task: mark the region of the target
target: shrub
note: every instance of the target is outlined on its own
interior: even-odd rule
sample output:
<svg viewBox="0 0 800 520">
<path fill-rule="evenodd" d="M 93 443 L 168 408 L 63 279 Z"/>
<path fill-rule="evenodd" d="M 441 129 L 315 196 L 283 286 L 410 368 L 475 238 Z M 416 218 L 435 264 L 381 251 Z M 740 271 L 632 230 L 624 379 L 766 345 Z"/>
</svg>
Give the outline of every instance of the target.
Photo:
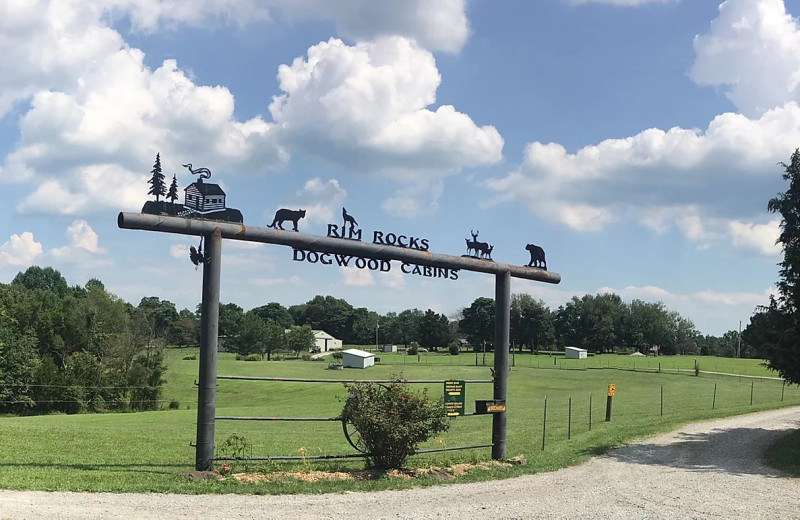
<svg viewBox="0 0 800 520">
<path fill-rule="evenodd" d="M 420 393 L 413 392 L 407 384 L 396 381 L 387 387 L 369 383 L 357 382 L 344 384 L 350 393 L 341 415 L 357 430 L 368 454 L 367 465 L 380 469 L 392 469 L 402 467 L 407 457 L 416 453 L 419 444 L 450 428 L 442 397 L 437 401 L 429 400 L 426 388 Z"/>
<path fill-rule="evenodd" d="M 243 361 L 261 361 L 262 357 L 258 354 L 251 354 L 247 355 L 237 354 L 236 356 L 236 360 Z"/>
<path fill-rule="evenodd" d="M 176 410 L 180 408 L 180 403 L 178 400 L 172 399 L 168 405 L 169 409 L 174 410 Z"/>
<path fill-rule="evenodd" d="M 335 359 L 341 359 L 343 358 L 343 354 L 342 351 L 338 350 L 332 353 L 332 357 Z"/>
<path fill-rule="evenodd" d="M 459 344 L 454 342 L 453 344 L 452 342 L 448 348 L 450 354 L 453 355 L 459 355 L 460 353 L 460 348 Z"/>
<path fill-rule="evenodd" d="M 301 359 L 304 361 L 308 361 L 312 360 L 312 358 L 311 354 L 307 353 L 305 353 L 301 355 Z"/>
<path fill-rule="evenodd" d="M 407 354 L 410 355 L 417 355 L 419 352 L 419 344 L 416 342 L 411 342 L 407 350 Z"/>
<path fill-rule="evenodd" d="M 185 360 L 196 360 L 197 358 L 198 357 L 194 354 L 190 355 L 188 355 L 183 357 L 182 359 Z"/>
</svg>

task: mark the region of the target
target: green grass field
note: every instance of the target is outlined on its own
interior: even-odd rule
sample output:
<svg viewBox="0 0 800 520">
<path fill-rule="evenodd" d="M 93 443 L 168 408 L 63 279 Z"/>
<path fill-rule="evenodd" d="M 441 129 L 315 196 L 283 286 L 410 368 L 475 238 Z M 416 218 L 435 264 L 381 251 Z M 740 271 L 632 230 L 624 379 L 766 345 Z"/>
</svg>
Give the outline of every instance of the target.
<svg viewBox="0 0 800 520">
<path fill-rule="evenodd" d="M 610 354 L 577 361 L 518 353 L 509 379 L 507 456 L 525 454 L 528 464 L 511 468 L 472 472 L 456 481 L 470 481 L 552 470 L 579 462 L 612 446 L 671 429 L 688 422 L 800 404 L 800 389 L 772 380 L 704 374 L 693 376 L 694 357 L 632 358 Z M 183 360 L 192 350 L 169 350 L 165 398 L 180 401 L 180 409 L 144 413 L 0 418 L 0 488 L 15 489 L 205 493 L 297 493 L 394 488 L 432 484 L 429 480 L 410 481 L 384 478 L 368 481 L 302 483 L 294 481 L 254 484 L 225 481 L 191 482 L 179 474 L 193 468 L 195 451 L 189 443 L 195 440 L 197 360 Z M 380 354 L 382 364 L 365 370 L 327 370 L 328 362 L 292 361 L 237 362 L 231 354 L 220 354 L 218 374 L 305 378 L 372 379 L 399 376 L 411 379 L 490 379 L 489 366 L 475 366 L 475 354 L 428 353 L 415 356 Z M 346 392 L 340 383 L 321 384 L 219 380 L 216 415 L 257 416 L 331 417 L 339 415 Z M 297 455 L 302 446 L 307 455 L 352 453 L 337 422 L 310 423 L 217 421 L 216 442 L 218 446 L 234 433 L 247 438 L 253 456 Z M 491 442 L 491 416 L 457 417 L 440 443 L 450 447 Z M 408 464 L 419 467 L 490 460 L 489 448 L 414 456 Z M 342 469 L 363 467 L 363 461 L 276 463 L 238 463 L 235 471 L 273 471 L 279 469 Z M 702 370 L 775 377 L 753 360 L 697 358 Z M 474 399 L 491 398 L 491 384 L 467 384 L 467 409 L 472 410 Z M 612 422 L 604 422 L 607 384 L 616 383 Z M 542 450 L 545 396 L 547 400 L 546 447 Z M 442 384 L 429 385 L 433 395 L 441 395 Z M 593 427 L 589 430 L 591 398 Z M 572 417 L 567 416 L 571 396 Z M 677 367 L 689 370 L 676 374 Z"/>
</svg>

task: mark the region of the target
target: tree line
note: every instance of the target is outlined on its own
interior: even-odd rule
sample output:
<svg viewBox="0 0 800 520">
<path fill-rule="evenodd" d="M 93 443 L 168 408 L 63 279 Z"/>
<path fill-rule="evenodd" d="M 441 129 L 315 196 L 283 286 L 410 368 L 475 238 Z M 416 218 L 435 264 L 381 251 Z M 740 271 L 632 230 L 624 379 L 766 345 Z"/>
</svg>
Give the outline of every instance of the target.
<svg viewBox="0 0 800 520">
<path fill-rule="evenodd" d="M 159 408 L 165 368 L 161 347 L 199 345 L 200 311 L 177 310 L 175 304 L 154 296 L 144 298 L 135 306 L 109 293 L 96 278 L 81 286 L 69 286 L 58 270 L 34 266 L 18 274 L 10 284 L 0 284 L 0 412 L 29 413 L 141 410 Z M 428 350 L 470 348 L 478 351 L 494 349 L 494 299 L 481 297 L 450 317 L 431 310 L 410 309 L 383 314 L 353 305 L 340 298 L 319 295 L 305 303 L 286 307 L 275 301 L 246 311 L 234 302 L 219 305 L 219 332 L 228 348 L 242 354 L 258 354 L 269 359 L 273 353 L 291 351 L 298 355 L 314 346 L 313 330 L 323 330 L 349 345 L 409 345 L 413 342 Z M 578 296 L 554 310 L 527 294 L 514 294 L 511 301 L 511 348 L 534 351 L 562 350 L 564 346 L 579 346 L 593 352 L 650 352 L 655 346 L 659 354 L 691 354 L 763 358 L 773 336 L 774 319 L 765 311 L 756 314 L 741 336 L 735 330 L 718 337 L 701 335 L 691 321 L 666 308 L 664 304 L 634 300 L 626 304 L 616 293 Z"/>
<path fill-rule="evenodd" d="M 146 302 L 136 308 L 107 292 L 100 280 L 92 279 L 83 286 L 69 286 L 58 270 L 33 266 L 18 274 L 10 284 L 0 284 L 0 413 L 27 414 L 57 412 L 147 410 L 159 407 L 165 368 L 157 326 L 160 317 L 149 308 Z"/>
</svg>

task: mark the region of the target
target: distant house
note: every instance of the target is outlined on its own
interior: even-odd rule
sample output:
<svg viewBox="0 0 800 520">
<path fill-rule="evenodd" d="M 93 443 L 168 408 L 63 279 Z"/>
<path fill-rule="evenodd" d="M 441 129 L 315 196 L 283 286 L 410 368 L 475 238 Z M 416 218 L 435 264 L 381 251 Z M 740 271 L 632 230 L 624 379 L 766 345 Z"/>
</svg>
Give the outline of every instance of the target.
<svg viewBox="0 0 800 520">
<path fill-rule="evenodd" d="M 185 190 L 185 197 L 184 208 L 201 214 L 226 210 L 225 192 L 221 189 L 219 185 L 212 183 L 204 183 L 201 177 L 197 181 L 189 185 Z"/>
<path fill-rule="evenodd" d="M 588 353 L 586 349 L 575 347 L 565 347 L 565 359 L 587 359 Z"/>
<path fill-rule="evenodd" d="M 356 349 L 343 350 L 342 365 L 345 368 L 366 368 L 369 366 L 374 366 L 375 360 L 374 354 Z"/>
<path fill-rule="evenodd" d="M 315 351 L 326 352 L 333 350 L 338 350 L 342 349 L 342 340 L 336 338 L 323 330 L 313 330 L 315 338 Z"/>
</svg>

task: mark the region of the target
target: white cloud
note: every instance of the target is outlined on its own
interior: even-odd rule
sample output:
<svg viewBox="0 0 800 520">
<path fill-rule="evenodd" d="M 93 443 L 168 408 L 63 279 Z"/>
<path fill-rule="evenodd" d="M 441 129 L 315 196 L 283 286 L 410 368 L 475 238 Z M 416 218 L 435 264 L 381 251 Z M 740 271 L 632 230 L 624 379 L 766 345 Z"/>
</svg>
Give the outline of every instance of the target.
<svg viewBox="0 0 800 520">
<path fill-rule="evenodd" d="M 69 239 L 69 244 L 65 246 L 47 251 L 46 256 L 57 260 L 60 262 L 67 262 L 77 264 L 81 264 L 82 267 L 104 265 L 108 263 L 107 259 L 101 256 L 107 251 L 99 247 L 98 235 L 86 221 L 82 220 L 76 220 L 66 229 L 66 234 Z"/>
<path fill-rule="evenodd" d="M 223 163 L 229 172 L 262 172 L 283 167 L 288 162 L 290 149 L 318 155 L 360 173 L 387 176 L 406 186 L 427 182 L 431 176 L 440 178 L 466 167 L 493 164 L 501 159 L 503 140 L 493 126 L 478 127 L 469 117 L 450 106 L 432 107 L 440 79 L 432 54 L 417 44 L 457 51 L 468 35 L 464 0 L 395 3 L 352 0 L 332 6 L 318 0 L 298 2 L 240 0 L 192 2 L 191 8 L 176 0 L 113 0 L 103 3 L 80 0 L 33 0 L 0 5 L 0 118 L 16 101 L 30 102 L 20 119 L 20 140 L 14 151 L 0 164 L 0 180 L 31 183 L 32 193 L 16 207 L 21 212 L 75 214 L 108 209 L 136 209 L 146 200 L 142 189 L 154 155 L 161 151 L 165 173 L 174 173 L 186 157 L 213 169 Z M 234 97 L 224 86 L 197 86 L 173 59 L 152 70 L 145 66 L 143 51 L 130 47 L 110 24 L 121 17 L 129 17 L 134 30 L 157 30 L 180 23 L 207 24 L 217 20 L 238 22 L 268 19 L 271 11 L 293 18 L 332 18 L 355 38 L 400 34 L 349 46 L 335 39 L 310 47 L 307 60 L 300 58 L 279 70 L 281 94 L 269 106 L 276 125 L 258 116 L 243 122 L 234 117 Z M 99 178 L 91 174 L 99 170 L 106 172 Z"/>
<path fill-rule="evenodd" d="M 43 248 L 41 243 L 35 241 L 34 236 L 31 232 L 24 232 L 20 235 L 14 234 L 10 236 L 9 240 L 0 246 L 0 266 L 30 266 L 43 252 Z"/>
<path fill-rule="evenodd" d="M 280 88 L 285 93 L 275 98 L 269 108 L 283 143 L 293 149 L 315 154 L 355 172 L 388 178 L 421 192 L 445 176 L 466 167 L 495 164 L 502 159 L 503 139 L 493 126 L 479 127 L 466 115 L 447 105 L 431 110 L 441 78 L 432 55 L 409 39 L 398 37 L 386 37 L 375 41 L 348 46 L 336 38 L 309 48 L 307 59 L 297 57 L 291 65 L 282 65 L 279 69 Z M 396 207 L 396 203 L 388 201 L 388 207 Z M 400 192 L 401 199 L 409 197 Z"/>
<path fill-rule="evenodd" d="M 775 220 L 771 221 L 766 224 L 761 224 L 747 223 L 734 220 L 729 223 L 729 230 L 733 240 L 734 245 L 753 249 L 767 255 L 777 255 L 781 253 L 781 247 L 776 243 L 780 234 L 779 221 Z"/>
<path fill-rule="evenodd" d="M 284 165 L 289 154 L 277 145 L 270 131 L 271 125 L 258 117 L 240 123 L 233 116 L 234 96 L 224 87 L 196 86 L 172 59 L 153 71 L 144 66 L 144 53 L 128 46 L 117 32 L 110 27 L 103 8 L 97 2 L 33 1 L 4 3 L 0 10 L 0 70 L 5 71 L 0 81 L 0 118 L 15 101 L 30 100 L 30 107 L 20 119 L 20 140 L 15 150 L 0 164 L 0 179 L 7 181 L 28 181 L 35 189 L 17 208 L 21 212 L 75 214 L 97 210 L 141 207 L 146 191 L 142 189 L 156 151 L 171 159 L 164 167 L 177 167 L 186 155 L 212 168 L 223 160 L 228 170 L 261 172 Z M 116 2 L 112 7 L 119 9 L 130 7 L 134 2 Z M 171 3 L 157 3 L 169 12 Z"/>
<path fill-rule="evenodd" d="M 126 15 L 130 17 L 133 29 L 148 32 L 156 31 L 162 25 L 172 26 L 178 23 L 197 25 L 205 23 L 211 20 L 216 20 L 244 25 L 260 20 L 268 20 L 270 16 L 267 2 L 260 0 L 195 0 L 188 2 L 181 0 L 104 0 L 104 8 L 112 13 L 119 16 Z"/>
<path fill-rule="evenodd" d="M 306 209 L 306 220 L 313 223 L 322 224 L 334 223 L 340 220 L 341 209 L 347 196 L 347 192 L 341 186 L 338 180 L 332 179 L 326 182 L 319 178 L 314 178 L 307 181 L 302 189 L 295 194 L 290 203 L 298 209 Z"/>
<path fill-rule="evenodd" d="M 371 272 L 366 269 L 361 269 L 354 267 L 340 267 L 340 271 L 342 274 L 343 283 L 348 286 L 364 287 L 375 285 L 375 281 Z"/>
<path fill-rule="evenodd" d="M 689 76 L 698 84 L 722 87 L 728 97 L 741 112 L 754 118 L 768 110 L 790 101 L 800 101 L 800 28 L 797 21 L 788 14 L 783 0 L 727 0 L 719 6 L 719 15 L 711 24 L 710 33 L 696 36 L 694 43 L 697 56 Z"/>
<path fill-rule="evenodd" d="M 406 0 L 402 1 L 390 0 L 339 0 L 332 2 L 325 0 L 281 0 L 274 3 L 290 17 L 310 19 L 329 18 L 335 22 L 339 33 L 347 38 L 358 41 L 370 40 L 389 35 L 400 35 L 415 39 L 419 44 L 428 49 L 455 52 L 461 49 L 469 35 L 469 28 L 466 12 L 466 0 Z"/>
<path fill-rule="evenodd" d="M 67 233 L 70 238 L 71 244 L 74 247 L 83 249 L 92 253 L 102 253 L 106 251 L 98 246 L 98 235 L 85 220 L 76 220 L 67 228 Z"/>
<path fill-rule="evenodd" d="M 400 268 L 399 264 L 395 262 L 389 271 L 379 271 L 378 278 L 380 285 L 392 289 L 397 289 L 405 287 L 405 277 Z"/>
<path fill-rule="evenodd" d="M 732 112 L 717 116 L 704 131 L 673 128 L 667 131 L 650 129 L 628 138 L 606 140 L 569 154 L 561 144 L 533 142 L 527 146 L 522 166 L 504 177 L 487 180 L 486 186 L 496 193 L 490 204 L 516 200 L 539 216 L 578 230 L 600 230 L 618 219 L 633 219 L 661 233 L 674 224 L 692 241 L 706 241 L 729 237 L 738 246 L 752 247 L 752 239 L 743 239 L 744 230 L 732 222 L 751 227 L 761 233 L 766 200 L 775 193 L 764 193 L 765 181 L 775 179 L 778 174 L 776 163 L 787 158 L 800 139 L 800 106 L 792 102 L 753 119 Z M 763 194 L 763 199 L 755 199 L 753 194 Z"/>
</svg>

